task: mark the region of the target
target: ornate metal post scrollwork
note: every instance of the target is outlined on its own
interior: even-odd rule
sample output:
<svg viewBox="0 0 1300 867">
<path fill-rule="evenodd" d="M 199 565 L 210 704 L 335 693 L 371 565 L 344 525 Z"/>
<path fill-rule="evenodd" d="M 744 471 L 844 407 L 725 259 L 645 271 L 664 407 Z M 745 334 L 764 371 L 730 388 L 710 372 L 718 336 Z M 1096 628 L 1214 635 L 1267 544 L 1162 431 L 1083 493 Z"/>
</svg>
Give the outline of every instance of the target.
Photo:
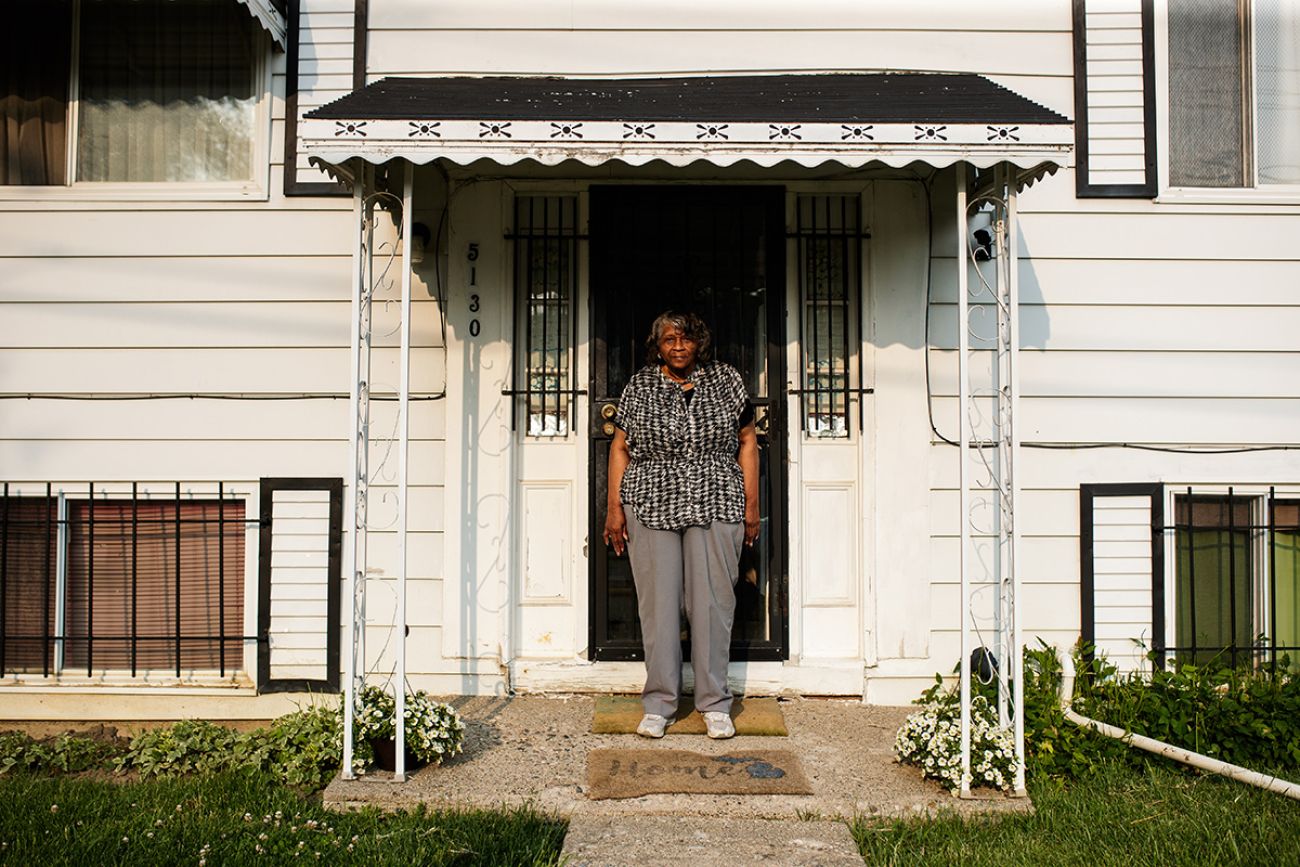
<svg viewBox="0 0 1300 867">
<path fill-rule="evenodd" d="M 354 179 L 354 213 L 357 236 L 354 259 L 350 345 L 352 384 L 350 397 L 349 472 L 346 480 L 351 486 L 347 513 L 349 550 L 347 584 L 347 667 L 344 679 L 343 777 L 351 779 L 354 750 L 354 722 L 357 699 L 364 684 L 367 665 L 365 645 L 366 621 L 366 591 L 371 473 L 369 465 L 372 387 L 373 305 L 376 295 L 393 285 L 389 272 L 398 255 L 395 244 L 375 241 L 379 215 L 387 207 L 400 217 L 403 201 L 390 193 L 375 190 L 375 170 L 361 163 Z"/>
<path fill-rule="evenodd" d="M 969 793 L 971 678 L 996 681 L 999 724 L 1013 728 L 1017 766 L 1015 789 L 1024 792 L 1022 657 L 1018 604 L 1020 539 L 1017 517 L 1020 487 L 1017 476 L 1019 437 L 1017 422 L 1019 406 L 1018 361 L 1019 335 L 1015 213 L 1017 180 L 1014 167 L 1004 163 L 994 168 L 991 182 L 967 197 L 965 172 L 958 177 L 959 297 L 959 351 L 961 563 L 962 608 L 961 733 L 963 793 Z M 980 644 L 972 648 L 972 634 Z"/>
</svg>

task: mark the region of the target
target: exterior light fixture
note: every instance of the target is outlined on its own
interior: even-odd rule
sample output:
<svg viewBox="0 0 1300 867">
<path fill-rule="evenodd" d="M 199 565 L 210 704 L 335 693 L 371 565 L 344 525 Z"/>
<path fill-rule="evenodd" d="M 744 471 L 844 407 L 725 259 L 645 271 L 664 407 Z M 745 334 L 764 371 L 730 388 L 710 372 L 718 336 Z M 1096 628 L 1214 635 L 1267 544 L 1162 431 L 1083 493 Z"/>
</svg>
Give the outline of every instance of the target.
<svg viewBox="0 0 1300 867">
<path fill-rule="evenodd" d="M 411 249 L 410 260 L 413 265 L 420 265 L 424 260 L 426 250 L 431 239 L 431 231 L 425 223 L 415 222 L 412 226 Z"/>
</svg>

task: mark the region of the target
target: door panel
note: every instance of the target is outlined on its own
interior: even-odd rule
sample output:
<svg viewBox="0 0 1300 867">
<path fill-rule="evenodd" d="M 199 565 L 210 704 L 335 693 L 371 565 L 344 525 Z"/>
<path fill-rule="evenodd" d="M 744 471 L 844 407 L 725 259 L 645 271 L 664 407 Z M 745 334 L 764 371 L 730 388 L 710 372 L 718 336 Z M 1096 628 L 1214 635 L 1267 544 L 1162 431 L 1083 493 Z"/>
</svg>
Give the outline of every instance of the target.
<svg viewBox="0 0 1300 867">
<path fill-rule="evenodd" d="M 608 452 L 612 431 L 607 419 L 629 377 L 646 362 L 645 340 L 654 317 L 667 309 L 691 310 L 703 317 L 713 333 L 715 357 L 738 368 L 745 380 L 759 428 L 761 533 L 758 543 L 742 552 L 732 652 L 733 660 L 784 659 L 787 652 L 785 500 L 785 428 L 780 390 L 785 382 L 783 345 L 784 251 L 784 189 L 773 187 L 594 186 L 590 194 L 592 340 L 591 401 L 591 646 L 594 659 L 642 659 L 641 639 L 632 574 L 626 555 L 617 557 L 601 544 L 605 515 Z"/>
</svg>

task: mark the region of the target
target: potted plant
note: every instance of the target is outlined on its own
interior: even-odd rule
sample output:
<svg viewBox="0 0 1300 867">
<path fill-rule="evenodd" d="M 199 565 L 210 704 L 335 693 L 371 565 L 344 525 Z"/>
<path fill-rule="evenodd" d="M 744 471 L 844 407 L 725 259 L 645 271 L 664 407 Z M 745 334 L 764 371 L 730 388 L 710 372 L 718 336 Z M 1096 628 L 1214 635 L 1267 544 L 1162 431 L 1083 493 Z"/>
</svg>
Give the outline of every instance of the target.
<svg viewBox="0 0 1300 867">
<path fill-rule="evenodd" d="M 456 710 L 448 704 L 434 700 L 423 689 L 406 695 L 405 718 L 405 748 L 408 768 L 440 763 L 445 759 L 461 752 L 465 727 Z M 377 768 L 392 771 L 395 767 L 395 697 L 379 686 L 367 685 L 361 691 L 356 717 L 358 742 L 368 744 Z"/>
</svg>

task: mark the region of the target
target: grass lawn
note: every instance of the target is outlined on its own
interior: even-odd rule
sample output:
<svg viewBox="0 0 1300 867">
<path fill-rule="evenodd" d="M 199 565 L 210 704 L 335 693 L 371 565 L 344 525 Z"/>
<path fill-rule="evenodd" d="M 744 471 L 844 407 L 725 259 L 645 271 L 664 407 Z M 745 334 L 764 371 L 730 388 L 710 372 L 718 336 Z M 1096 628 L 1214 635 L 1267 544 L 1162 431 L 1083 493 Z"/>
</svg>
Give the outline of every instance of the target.
<svg viewBox="0 0 1300 867">
<path fill-rule="evenodd" d="M 1166 766 L 1150 766 L 1142 770 L 1112 764 L 1093 777 L 1064 788 L 1048 782 L 1030 785 L 1036 811 L 1035 815 L 961 821 L 954 818 L 855 824 L 852 829 L 867 864 L 893 865 L 1111 865 L 1300 865 L 1300 802 L 1221 778 L 1196 775 Z"/>
<path fill-rule="evenodd" d="M 375 811 L 341 814 L 324 810 L 317 795 L 306 797 L 259 774 L 227 774 L 218 776 L 136 783 L 25 775 L 0 777 L 0 863 L 43 865 L 151 865 L 174 864 L 225 865 L 283 863 L 394 865 L 549 865 L 557 863 L 566 825 L 561 821 L 533 811 L 385 813 Z"/>
</svg>

